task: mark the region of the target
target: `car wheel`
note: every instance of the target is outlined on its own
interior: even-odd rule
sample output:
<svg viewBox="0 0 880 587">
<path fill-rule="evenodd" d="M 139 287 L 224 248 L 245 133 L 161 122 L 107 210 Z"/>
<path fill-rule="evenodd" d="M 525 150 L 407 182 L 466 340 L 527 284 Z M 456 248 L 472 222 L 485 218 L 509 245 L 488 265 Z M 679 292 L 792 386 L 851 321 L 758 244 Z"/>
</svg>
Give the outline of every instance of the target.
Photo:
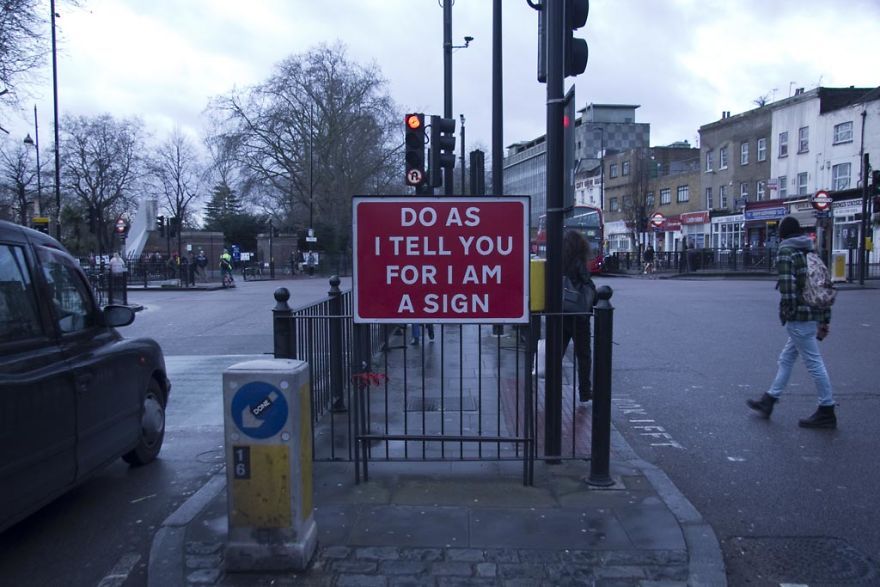
<svg viewBox="0 0 880 587">
<path fill-rule="evenodd" d="M 143 409 L 141 419 L 141 433 L 138 445 L 131 451 L 123 455 L 123 459 L 128 463 L 134 466 L 140 466 L 152 462 L 158 455 L 161 449 L 164 437 L 165 427 L 165 405 L 162 392 L 157 382 L 151 379 L 143 399 Z"/>
</svg>

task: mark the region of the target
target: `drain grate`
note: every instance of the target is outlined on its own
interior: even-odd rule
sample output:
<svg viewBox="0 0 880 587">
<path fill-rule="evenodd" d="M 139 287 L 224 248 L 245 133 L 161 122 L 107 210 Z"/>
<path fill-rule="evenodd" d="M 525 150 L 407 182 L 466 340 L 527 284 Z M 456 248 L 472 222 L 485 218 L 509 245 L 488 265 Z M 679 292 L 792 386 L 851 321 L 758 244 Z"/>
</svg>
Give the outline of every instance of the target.
<svg viewBox="0 0 880 587">
<path fill-rule="evenodd" d="M 756 577 L 777 583 L 807 583 L 812 587 L 820 585 L 878 585 L 880 581 L 880 571 L 874 561 L 841 538 L 821 537 L 736 537 L 727 542 L 727 556 L 729 571 L 733 576 Z"/>
<path fill-rule="evenodd" d="M 448 397 L 443 399 L 442 404 L 440 397 L 417 397 L 408 399 L 406 410 L 410 412 L 435 412 L 446 411 L 465 411 L 463 412 L 477 411 L 476 400 L 472 397 Z"/>
</svg>

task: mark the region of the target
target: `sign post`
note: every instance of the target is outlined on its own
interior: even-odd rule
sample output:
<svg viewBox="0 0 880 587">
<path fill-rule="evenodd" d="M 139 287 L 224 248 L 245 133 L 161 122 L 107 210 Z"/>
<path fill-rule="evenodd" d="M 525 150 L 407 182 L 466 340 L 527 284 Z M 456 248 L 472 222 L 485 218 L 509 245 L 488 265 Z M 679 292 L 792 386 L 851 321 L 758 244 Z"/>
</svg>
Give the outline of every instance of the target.
<svg viewBox="0 0 880 587">
<path fill-rule="evenodd" d="M 353 201 L 354 303 L 353 314 L 355 323 L 527 323 L 529 319 L 528 256 L 529 198 L 507 196 L 471 198 L 449 197 L 355 197 Z"/>
<path fill-rule="evenodd" d="M 830 255 L 826 254 L 825 237 L 826 219 L 830 217 L 830 213 L 833 199 L 827 192 L 820 190 L 811 198 L 811 203 L 815 211 L 817 231 L 817 246 L 820 258 L 828 265 L 830 265 Z M 830 247 L 828 247 L 828 253 L 830 253 Z"/>
</svg>

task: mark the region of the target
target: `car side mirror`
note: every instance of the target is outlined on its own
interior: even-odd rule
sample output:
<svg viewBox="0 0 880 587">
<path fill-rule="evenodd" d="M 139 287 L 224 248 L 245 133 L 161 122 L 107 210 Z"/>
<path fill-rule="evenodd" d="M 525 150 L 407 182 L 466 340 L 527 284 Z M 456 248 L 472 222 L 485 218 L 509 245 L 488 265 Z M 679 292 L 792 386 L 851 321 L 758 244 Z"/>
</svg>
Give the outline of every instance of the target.
<svg viewBox="0 0 880 587">
<path fill-rule="evenodd" d="M 130 307 L 119 305 L 108 305 L 103 310 L 104 321 L 107 326 L 114 327 L 121 327 L 129 325 L 135 320 L 135 313 Z"/>
</svg>

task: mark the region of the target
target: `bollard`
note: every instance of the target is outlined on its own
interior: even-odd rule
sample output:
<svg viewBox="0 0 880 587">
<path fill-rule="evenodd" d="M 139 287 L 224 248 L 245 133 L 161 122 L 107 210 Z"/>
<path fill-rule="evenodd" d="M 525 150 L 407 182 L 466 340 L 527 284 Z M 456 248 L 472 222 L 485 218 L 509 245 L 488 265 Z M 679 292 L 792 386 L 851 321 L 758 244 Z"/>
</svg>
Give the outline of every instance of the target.
<svg viewBox="0 0 880 587">
<path fill-rule="evenodd" d="M 330 339 L 330 385 L 332 397 L 332 403 L 331 410 L 335 412 L 342 412 L 346 411 L 344 396 L 343 366 L 342 321 L 342 293 L 339 287 L 341 281 L 338 276 L 334 275 L 330 279 L 329 301 Z"/>
<path fill-rule="evenodd" d="M 314 517 L 310 393 L 308 364 L 301 361 L 282 359 L 263 359 L 235 364 L 223 372 L 224 424 L 227 482 L 228 534 L 224 561 L 227 571 L 305 571 L 316 549 L 317 529 Z"/>
<path fill-rule="evenodd" d="M 594 381 L 590 473 L 587 483 L 594 486 L 605 487 L 612 486 L 614 482 L 609 473 L 610 458 L 612 346 L 613 336 L 613 308 L 609 302 L 613 292 L 609 286 L 600 286 L 597 291 L 598 301 L 594 308 L 594 339 L 595 343 L 593 372 Z"/>
<path fill-rule="evenodd" d="M 293 312 L 287 302 L 290 297 L 289 289 L 281 287 L 275 290 L 274 295 L 277 303 L 273 310 L 273 354 L 276 359 L 286 359 L 295 358 L 296 347 L 295 332 L 295 324 L 293 318 Z"/>
</svg>

